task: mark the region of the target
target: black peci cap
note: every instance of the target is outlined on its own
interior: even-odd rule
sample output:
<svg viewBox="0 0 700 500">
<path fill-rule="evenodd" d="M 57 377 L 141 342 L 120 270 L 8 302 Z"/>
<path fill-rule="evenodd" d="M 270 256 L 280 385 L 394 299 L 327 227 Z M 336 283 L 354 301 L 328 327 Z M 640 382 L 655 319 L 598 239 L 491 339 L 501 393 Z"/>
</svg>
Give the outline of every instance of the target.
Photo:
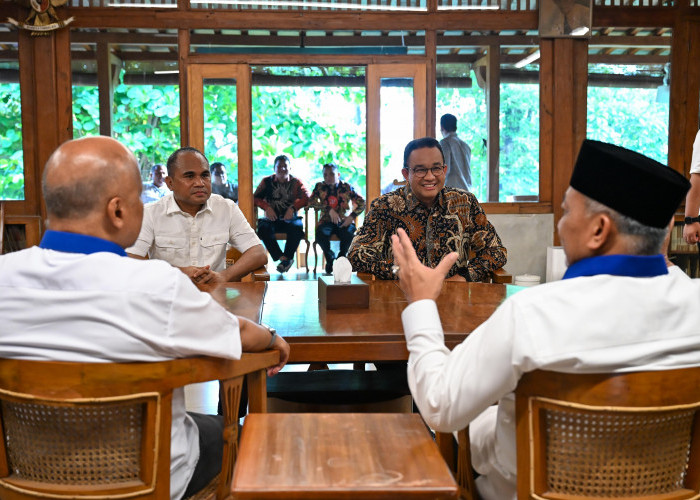
<svg viewBox="0 0 700 500">
<path fill-rule="evenodd" d="M 570 183 L 571 187 L 588 197 L 605 205 L 612 209 L 645 225 L 658 228 L 666 227 L 691 186 L 686 178 L 674 170 L 656 161 L 636 152 L 610 144 L 586 139 L 582 145 L 573 171 Z"/>
</svg>

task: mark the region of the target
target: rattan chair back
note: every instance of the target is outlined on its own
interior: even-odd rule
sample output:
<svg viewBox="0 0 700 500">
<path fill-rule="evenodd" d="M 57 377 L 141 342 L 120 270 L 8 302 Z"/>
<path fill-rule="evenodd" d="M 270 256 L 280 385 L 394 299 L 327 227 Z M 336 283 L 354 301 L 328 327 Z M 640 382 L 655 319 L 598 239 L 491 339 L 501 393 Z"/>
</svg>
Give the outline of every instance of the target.
<svg viewBox="0 0 700 500">
<path fill-rule="evenodd" d="M 260 400 L 264 392 L 264 368 L 277 362 L 278 352 L 270 352 L 247 354 L 239 361 L 203 357 L 151 363 L 75 363 L 0 359 L 0 423 L 3 431 L 0 446 L 0 499 L 11 500 L 44 498 L 137 499 L 170 499 L 170 444 L 173 389 L 189 384 L 218 379 L 222 381 L 222 400 L 225 416 L 223 473 L 206 491 L 204 497 L 221 498 L 228 496 L 237 447 L 237 411 L 243 374 L 254 372 L 263 385 L 255 399 Z"/>
<path fill-rule="evenodd" d="M 529 372 L 520 380 L 516 393 L 518 499 L 545 499 L 570 500 L 587 498 L 668 500 L 700 498 L 700 414 L 700 368 L 620 374 L 568 374 L 540 371 Z"/>
</svg>

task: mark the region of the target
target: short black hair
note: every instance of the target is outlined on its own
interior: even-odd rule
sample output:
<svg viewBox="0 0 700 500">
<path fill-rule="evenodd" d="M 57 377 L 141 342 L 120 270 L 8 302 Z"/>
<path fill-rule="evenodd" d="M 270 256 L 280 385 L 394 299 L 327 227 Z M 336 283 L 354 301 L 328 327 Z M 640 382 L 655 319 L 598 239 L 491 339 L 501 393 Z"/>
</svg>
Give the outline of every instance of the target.
<svg viewBox="0 0 700 500">
<path fill-rule="evenodd" d="M 435 138 L 429 137 L 422 137 L 424 138 L 415 139 L 409 142 L 406 146 L 404 151 L 404 155 L 403 168 L 408 169 L 408 160 L 411 153 L 415 150 L 425 148 L 436 148 L 440 151 L 444 164 L 444 153 L 440 144 Z"/>
<path fill-rule="evenodd" d="M 183 147 L 177 150 L 169 156 L 166 164 L 168 173 L 168 176 L 172 177 L 176 164 L 178 157 L 183 153 L 188 152 L 192 152 L 201 155 L 205 161 L 208 166 L 209 163 L 206 157 L 202 152 L 195 148 L 187 146 L 188 147 Z"/>
<path fill-rule="evenodd" d="M 441 128 L 448 132 L 455 132 L 457 129 L 457 118 L 452 114 L 445 114 L 441 116 L 440 122 Z"/>
<path fill-rule="evenodd" d="M 210 165 L 210 172 L 213 173 L 215 169 L 222 168 L 225 172 L 226 168 L 223 163 L 219 162 L 215 162 Z"/>
<path fill-rule="evenodd" d="M 284 154 L 280 155 L 278 155 L 274 160 L 273 164 L 273 168 L 276 166 L 279 161 L 284 160 L 288 163 L 286 164 L 290 164 L 291 162 L 288 156 Z"/>
<path fill-rule="evenodd" d="M 323 170 L 329 168 L 336 172 L 340 171 L 339 170 L 339 166 L 336 163 L 332 162 L 331 162 L 323 165 Z"/>
</svg>

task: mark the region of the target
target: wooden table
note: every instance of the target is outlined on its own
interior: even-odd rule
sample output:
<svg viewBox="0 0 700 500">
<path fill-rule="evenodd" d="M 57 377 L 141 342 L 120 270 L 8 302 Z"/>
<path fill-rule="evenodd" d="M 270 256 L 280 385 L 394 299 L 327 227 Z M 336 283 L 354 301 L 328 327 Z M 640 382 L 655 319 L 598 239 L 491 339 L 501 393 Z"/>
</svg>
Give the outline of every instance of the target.
<svg viewBox="0 0 700 500">
<path fill-rule="evenodd" d="M 331 499 L 457 499 L 458 487 L 418 414 L 405 414 L 302 413 L 298 414 L 252 414 L 246 417 L 242 433 L 237 463 L 232 484 L 232 492 L 235 499 L 296 499 L 300 498 Z"/>
<path fill-rule="evenodd" d="M 365 309 L 326 310 L 318 303 L 318 284 L 314 281 L 284 281 L 229 283 L 212 293 L 233 313 L 273 326 L 291 345 L 290 363 L 324 362 L 385 361 L 407 360 L 408 356 L 400 314 L 408 304 L 396 281 L 368 281 L 370 289 L 370 306 Z M 452 348 L 463 340 L 465 336 L 487 319 L 506 297 L 519 288 L 508 285 L 474 283 L 445 282 L 438 303 L 447 347 Z"/>
</svg>

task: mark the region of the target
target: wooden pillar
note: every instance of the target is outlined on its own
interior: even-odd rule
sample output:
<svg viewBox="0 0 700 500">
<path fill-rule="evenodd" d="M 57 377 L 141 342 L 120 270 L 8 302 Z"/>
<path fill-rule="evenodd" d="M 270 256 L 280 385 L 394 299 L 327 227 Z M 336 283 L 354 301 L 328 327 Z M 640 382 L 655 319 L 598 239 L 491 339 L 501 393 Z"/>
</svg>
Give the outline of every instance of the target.
<svg viewBox="0 0 700 500">
<path fill-rule="evenodd" d="M 499 119 L 500 111 L 500 45 L 489 45 L 487 57 L 488 62 L 487 67 L 487 106 L 488 112 L 487 125 L 488 133 L 487 148 L 488 152 L 487 156 L 488 160 L 488 192 L 487 197 L 489 202 L 499 202 L 499 169 L 500 135 Z"/>
<path fill-rule="evenodd" d="M 104 136 L 112 136 L 112 123 L 114 94 L 114 90 L 118 77 L 119 66 L 117 58 L 111 54 L 110 45 L 108 42 L 100 41 L 97 45 L 96 55 L 99 102 L 100 126 L 100 134 Z"/>
<path fill-rule="evenodd" d="M 187 64 L 190 48 L 190 33 L 189 29 L 178 29 L 178 51 L 179 73 L 179 84 L 180 106 L 181 111 L 189 109 L 188 100 L 188 85 Z M 181 133 L 181 145 L 186 146 L 190 144 L 189 118 L 187 112 L 181 112 L 180 117 L 181 123 L 180 127 Z"/>
<path fill-rule="evenodd" d="M 700 97 L 700 67 L 697 63 L 700 58 L 700 16 L 689 17 L 679 12 L 673 31 L 671 57 L 670 99 L 669 122 L 669 150 L 668 162 L 670 166 L 688 177 L 694 139 L 698 129 L 698 120 Z"/>
<path fill-rule="evenodd" d="M 551 186 L 541 184 L 540 201 L 552 201 L 554 216 L 554 243 L 559 244 L 559 237 L 556 233 L 556 225 L 562 213 L 561 204 L 570 179 L 576 157 L 581 144 L 586 136 L 586 101 L 588 78 L 588 41 L 584 39 L 560 38 L 562 39 L 541 39 L 540 44 L 541 57 L 540 72 L 540 179 L 552 178 Z"/>
<path fill-rule="evenodd" d="M 64 28 L 42 36 L 32 36 L 25 30 L 20 31 L 19 40 L 19 58 L 24 152 L 26 210 L 28 214 L 46 216 L 45 208 L 41 194 L 41 179 L 45 164 L 52 152 L 62 143 L 73 138 L 72 119 L 72 100 L 70 46 L 70 31 Z"/>
<path fill-rule="evenodd" d="M 426 77 L 426 115 L 427 135 L 433 137 L 436 129 L 436 73 L 437 51 L 437 32 L 434 30 L 427 30 L 425 38 L 425 53 L 427 58 Z M 437 3 L 437 0 L 430 0 L 430 3 Z"/>
</svg>

